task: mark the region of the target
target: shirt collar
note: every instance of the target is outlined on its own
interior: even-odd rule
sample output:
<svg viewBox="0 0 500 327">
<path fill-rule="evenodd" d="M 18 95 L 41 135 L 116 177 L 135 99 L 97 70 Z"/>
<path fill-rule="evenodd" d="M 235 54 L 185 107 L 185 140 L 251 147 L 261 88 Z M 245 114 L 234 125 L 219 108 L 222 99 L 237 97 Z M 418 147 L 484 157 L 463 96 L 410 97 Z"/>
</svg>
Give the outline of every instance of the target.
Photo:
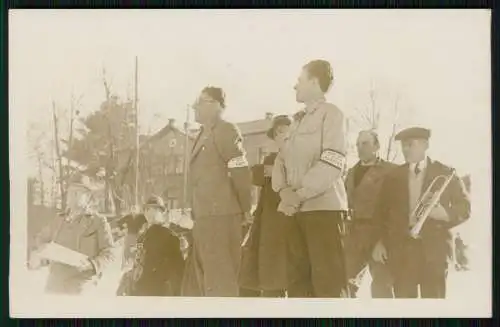
<svg viewBox="0 0 500 327">
<path fill-rule="evenodd" d="M 305 108 L 304 110 L 306 114 L 308 114 L 312 113 L 322 104 L 327 100 L 323 97 L 321 97 L 313 102 L 309 103 Z"/>
<path fill-rule="evenodd" d="M 372 162 L 367 164 L 363 163 L 360 159 L 359 164 L 361 166 L 373 166 L 377 165 L 380 161 L 380 158 L 378 157 Z"/>
<path fill-rule="evenodd" d="M 426 169 L 428 160 L 427 155 L 424 159 L 416 163 L 411 163 L 409 166 L 410 170 L 413 171 L 414 171 L 416 166 L 418 165 L 418 168 L 422 171 Z"/>
</svg>

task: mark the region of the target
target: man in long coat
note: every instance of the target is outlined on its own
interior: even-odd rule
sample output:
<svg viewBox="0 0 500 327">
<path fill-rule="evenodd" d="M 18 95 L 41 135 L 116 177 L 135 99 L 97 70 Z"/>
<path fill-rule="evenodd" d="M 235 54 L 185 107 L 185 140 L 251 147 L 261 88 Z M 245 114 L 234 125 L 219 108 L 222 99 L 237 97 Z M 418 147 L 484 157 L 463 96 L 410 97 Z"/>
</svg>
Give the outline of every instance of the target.
<svg viewBox="0 0 500 327">
<path fill-rule="evenodd" d="M 214 87 L 207 87 L 202 92 L 194 106 L 197 121 L 203 126 L 192 150 L 190 165 L 190 178 L 192 213 L 194 219 L 192 256 L 188 263 L 195 266 L 197 280 L 201 289 L 202 296 L 219 297 L 237 297 L 239 293 L 238 273 L 240 264 L 242 233 L 242 225 L 246 220 L 250 220 L 251 200 L 251 174 L 243 147 L 241 133 L 235 125 L 223 120 L 221 116 L 225 105 L 225 97 L 222 89 Z M 183 295 L 195 295 L 185 291 Z M 191 267 L 187 267 L 188 272 Z"/>
<path fill-rule="evenodd" d="M 72 266 L 55 261 L 50 262 L 49 274 L 45 289 L 47 293 L 56 294 L 77 295 L 93 289 L 105 270 L 116 257 L 113 239 L 110 226 L 106 218 L 96 213 L 95 207 L 96 203 L 95 192 L 97 188 L 87 181 L 82 176 L 76 175 L 70 182 L 67 197 L 67 212 L 59 215 L 37 235 L 36 246 L 30 258 L 31 267 L 37 267 L 43 259 L 39 254 L 43 247 L 52 242 L 87 256 L 87 259 L 82 260 L 78 266 Z"/>
<path fill-rule="evenodd" d="M 349 208 L 351 212 L 347 237 L 344 241 L 347 273 L 349 279 L 353 279 L 359 282 L 356 277 L 365 275 L 362 272 L 367 265 L 372 278 L 371 287 L 371 298 L 393 298 L 391 275 L 386 265 L 372 260 L 372 251 L 377 239 L 377 221 L 373 218 L 383 179 L 396 165 L 381 159 L 377 154 L 380 147 L 378 136 L 374 131 L 369 130 L 360 132 L 356 143 L 359 157 L 359 162 L 350 169 L 347 175 L 346 184 Z M 357 290 L 356 284 L 350 284 L 350 294 L 353 298 Z"/>
<path fill-rule="evenodd" d="M 380 200 L 377 206 L 376 216 L 379 221 L 379 238 L 381 242 L 376 245 L 373 254 L 375 260 L 381 262 L 387 261 L 394 279 L 394 292 L 396 298 L 417 298 L 420 286 L 420 298 L 446 298 L 446 281 L 449 263 L 452 256 L 453 240 L 450 229 L 469 219 L 470 213 L 470 201 L 462 181 L 455 174 L 442 194 L 437 204 L 430 213 L 419 235 L 416 239 L 410 236 L 410 230 L 417 222 L 411 214 L 424 193 L 436 177 L 443 176 L 434 186 L 431 191 L 437 191 L 443 184 L 445 177 L 451 176 L 452 168 L 431 159 L 425 155 L 429 145 L 430 131 L 423 128 L 413 127 L 400 132 L 395 139 L 401 141 L 406 164 L 397 167 L 388 174 L 383 183 Z"/>
</svg>

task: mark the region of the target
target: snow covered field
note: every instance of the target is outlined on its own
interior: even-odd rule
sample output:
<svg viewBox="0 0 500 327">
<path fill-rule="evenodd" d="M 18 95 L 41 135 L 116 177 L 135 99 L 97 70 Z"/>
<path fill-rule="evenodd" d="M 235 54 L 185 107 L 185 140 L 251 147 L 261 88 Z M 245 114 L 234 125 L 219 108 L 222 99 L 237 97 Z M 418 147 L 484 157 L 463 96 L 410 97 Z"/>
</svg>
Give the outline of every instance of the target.
<svg viewBox="0 0 500 327">
<path fill-rule="evenodd" d="M 448 298 L 461 298 L 459 297 L 466 295 L 473 298 L 475 281 L 474 280 L 474 274 L 470 271 L 458 272 L 453 269 L 451 269 L 449 273 L 448 282 Z M 121 275 L 121 265 L 115 263 L 103 277 L 98 288 L 96 289 L 96 293 L 101 294 L 114 294 L 119 282 Z M 47 277 L 48 270 L 46 268 L 29 272 L 29 279 L 27 287 L 37 293 L 41 294 Z M 370 298 L 370 284 L 371 278 L 368 273 L 367 276 L 364 280 L 358 294 L 359 297 L 367 299 Z M 467 288 L 465 295 L 464 293 L 464 288 Z M 476 296 L 480 296 L 478 292 Z"/>
</svg>

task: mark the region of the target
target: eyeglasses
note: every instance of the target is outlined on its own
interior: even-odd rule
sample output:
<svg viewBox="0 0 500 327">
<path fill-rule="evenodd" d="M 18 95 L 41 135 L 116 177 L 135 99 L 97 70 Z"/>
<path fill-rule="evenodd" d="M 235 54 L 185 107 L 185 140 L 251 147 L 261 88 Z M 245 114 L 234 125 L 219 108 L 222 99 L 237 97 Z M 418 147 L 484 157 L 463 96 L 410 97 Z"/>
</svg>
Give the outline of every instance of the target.
<svg viewBox="0 0 500 327">
<path fill-rule="evenodd" d="M 200 98 L 198 98 L 191 107 L 196 108 L 199 106 L 203 104 L 212 104 L 217 103 L 217 101 L 212 99 Z"/>
</svg>

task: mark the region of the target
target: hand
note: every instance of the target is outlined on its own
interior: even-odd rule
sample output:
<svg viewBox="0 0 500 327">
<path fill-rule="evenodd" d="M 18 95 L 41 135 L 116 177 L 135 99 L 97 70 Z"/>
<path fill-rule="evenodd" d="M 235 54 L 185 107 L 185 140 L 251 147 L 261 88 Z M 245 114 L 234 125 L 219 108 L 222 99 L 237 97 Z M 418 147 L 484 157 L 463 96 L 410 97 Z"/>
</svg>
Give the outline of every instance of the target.
<svg viewBox="0 0 500 327">
<path fill-rule="evenodd" d="M 83 272 L 94 269 L 93 268 L 93 266 L 89 259 L 86 259 L 82 260 L 77 268 L 80 272 Z"/>
<path fill-rule="evenodd" d="M 441 204 L 437 204 L 431 211 L 429 215 L 429 218 L 436 220 L 448 222 L 446 221 L 449 221 L 449 217 L 446 211 L 442 205 Z"/>
<path fill-rule="evenodd" d="M 375 246 L 375 247 L 372 253 L 372 257 L 374 261 L 382 263 L 385 263 L 387 259 L 387 253 L 384 245 L 380 242 L 378 242 Z"/>
<path fill-rule="evenodd" d="M 252 224 L 254 220 L 254 219 L 253 215 L 249 212 L 245 212 L 244 216 L 244 220 L 242 225 L 244 226 L 248 226 Z"/>
<path fill-rule="evenodd" d="M 28 262 L 28 268 L 31 269 L 35 269 L 39 268 L 42 264 L 42 259 L 38 254 L 37 252 L 34 252 L 30 254 Z"/>
<path fill-rule="evenodd" d="M 296 192 L 291 188 L 285 188 L 287 189 L 283 189 L 280 193 L 280 197 L 283 203 L 284 202 L 287 206 L 297 207 L 299 206 L 301 202 L 300 198 Z"/>
<path fill-rule="evenodd" d="M 288 204 L 287 204 L 282 201 L 279 205 L 277 211 L 280 212 L 281 212 L 287 216 L 292 216 L 296 214 L 298 210 L 298 206 L 292 206 Z"/>
</svg>

